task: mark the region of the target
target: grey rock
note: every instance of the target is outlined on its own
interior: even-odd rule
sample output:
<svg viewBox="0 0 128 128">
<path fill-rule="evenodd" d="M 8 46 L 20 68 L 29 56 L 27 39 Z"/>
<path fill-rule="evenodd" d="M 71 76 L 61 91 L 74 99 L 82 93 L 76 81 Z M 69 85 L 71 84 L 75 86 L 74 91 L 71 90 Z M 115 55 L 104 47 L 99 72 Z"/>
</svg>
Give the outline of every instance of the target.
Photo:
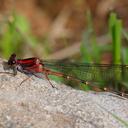
<svg viewBox="0 0 128 128">
<path fill-rule="evenodd" d="M 82 91 L 73 89 L 67 86 L 62 84 L 58 84 L 53 81 L 52 82 L 58 89 L 52 88 L 47 81 L 43 79 L 39 79 L 33 76 L 32 78 L 26 81 L 20 86 L 20 84 L 23 80 L 27 78 L 27 76 L 19 72 L 15 77 L 8 74 L 3 74 L 1 72 L 0 76 L 0 128 L 124 128 L 127 126 L 122 122 L 128 123 L 128 100 L 124 98 L 119 97 L 114 94 L 105 92 L 101 93 L 91 91 L 87 92 Z M 3 60 L 1 58 L 0 63 L 0 71 L 4 72 L 2 64 Z"/>
</svg>

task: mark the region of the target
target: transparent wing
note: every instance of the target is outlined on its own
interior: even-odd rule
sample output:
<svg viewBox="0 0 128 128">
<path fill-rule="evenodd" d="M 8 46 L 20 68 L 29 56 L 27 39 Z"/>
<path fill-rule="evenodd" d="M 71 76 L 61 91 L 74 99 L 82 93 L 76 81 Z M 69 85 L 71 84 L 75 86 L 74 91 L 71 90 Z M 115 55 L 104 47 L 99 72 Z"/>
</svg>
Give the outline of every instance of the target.
<svg viewBox="0 0 128 128">
<path fill-rule="evenodd" d="M 65 62 L 57 61 L 54 60 L 50 61 L 42 61 L 43 66 L 50 69 L 51 70 L 64 73 L 65 74 L 70 76 L 77 77 L 79 79 L 87 81 L 96 81 L 94 82 L 103 81 L 120 81 L 128 78 L 128 65 L 119 65 L 105 64 L 101 64 L 85 63 L 79 63 Z"/>
</svg>

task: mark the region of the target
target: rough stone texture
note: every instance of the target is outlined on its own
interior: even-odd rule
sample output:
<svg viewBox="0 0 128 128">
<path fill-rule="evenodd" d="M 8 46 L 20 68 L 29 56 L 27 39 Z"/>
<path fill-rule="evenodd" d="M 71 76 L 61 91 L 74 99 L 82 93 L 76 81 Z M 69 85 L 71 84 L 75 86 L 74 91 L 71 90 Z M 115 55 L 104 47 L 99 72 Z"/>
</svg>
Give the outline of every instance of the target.
<svg viewBox="0 0 128 128">
<path fill-rule="evenodd" d="M 128 100 L 121 98 L 110 93 L 105 93 L 87 92 L 76 90 L 61 84 L 57 84 L 52 81 L 52 83 L 59 89 L 54 89 L 44 80 L 33 77 L 25 82 L 20 86 L 20 82 L 26 78 L 26 75 L 19 73 L 14 77 L 7 74 L 0 74 L 0 128 L 125 128 L 125 125 L 121 122 L 117 118 L 112 115 L 115 115 L 127 123 L 128 121 Z M 3 71 L 3 68 L 1 64 L 3 60 L 0 60 L 0 71 Z"/>
</svg>

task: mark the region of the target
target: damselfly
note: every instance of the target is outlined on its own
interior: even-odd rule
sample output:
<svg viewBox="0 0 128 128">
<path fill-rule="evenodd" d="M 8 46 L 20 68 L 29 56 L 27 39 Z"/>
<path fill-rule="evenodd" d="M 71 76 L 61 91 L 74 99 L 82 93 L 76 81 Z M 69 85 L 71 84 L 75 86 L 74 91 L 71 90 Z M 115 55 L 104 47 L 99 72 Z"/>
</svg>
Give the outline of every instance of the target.
<svg viewBox="0 0 128 128">
<path fill-rule="evenodd" d="M 86 84 L 89 82 L 106 82 L 110 81 L 111 82 L 115 81 L 120 82 L 124 80 L 127 81 L 128 79 L 128 65 L 123 65 L 105 64 L 101 64 L 85 63 L 81 63 L 63 62 L 63 63 L 60 61 L 48 61 L 42 60 L 36 57 L 29 58 L 25 59 L 17 59 L 17 58 L 16 54 L 12 54 L 9 59 L 7 64 L 13 69 L 15 76 L 17 73 L 17 71 L 19 71 L 28 75 L 33 75 L 39 78 L 41 78 L 42 77 L 38 74 L 43 74 L 49 82 L 52 87 L 55 88 L 49 79 L 49 75 L 53 75 L 59 77 L 61 77 L 68 80 L 72 80 L 78 82 Z"/>
</svg>

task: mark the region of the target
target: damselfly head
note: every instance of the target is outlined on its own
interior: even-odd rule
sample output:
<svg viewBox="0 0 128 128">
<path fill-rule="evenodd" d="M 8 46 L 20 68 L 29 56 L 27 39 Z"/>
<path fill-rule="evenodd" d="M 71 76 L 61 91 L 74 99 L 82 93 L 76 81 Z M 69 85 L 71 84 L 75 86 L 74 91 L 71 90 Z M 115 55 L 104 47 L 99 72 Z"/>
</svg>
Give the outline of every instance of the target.
<svg viewBox="0 0 128 128">
<path fill-rule="evenodd" d="M 17 60 L 16 58 L 16 54 L 14 52 L 10 57 L 8 61 L 8 65 L 12 65 L 16 64 Z"/>
</svg>

